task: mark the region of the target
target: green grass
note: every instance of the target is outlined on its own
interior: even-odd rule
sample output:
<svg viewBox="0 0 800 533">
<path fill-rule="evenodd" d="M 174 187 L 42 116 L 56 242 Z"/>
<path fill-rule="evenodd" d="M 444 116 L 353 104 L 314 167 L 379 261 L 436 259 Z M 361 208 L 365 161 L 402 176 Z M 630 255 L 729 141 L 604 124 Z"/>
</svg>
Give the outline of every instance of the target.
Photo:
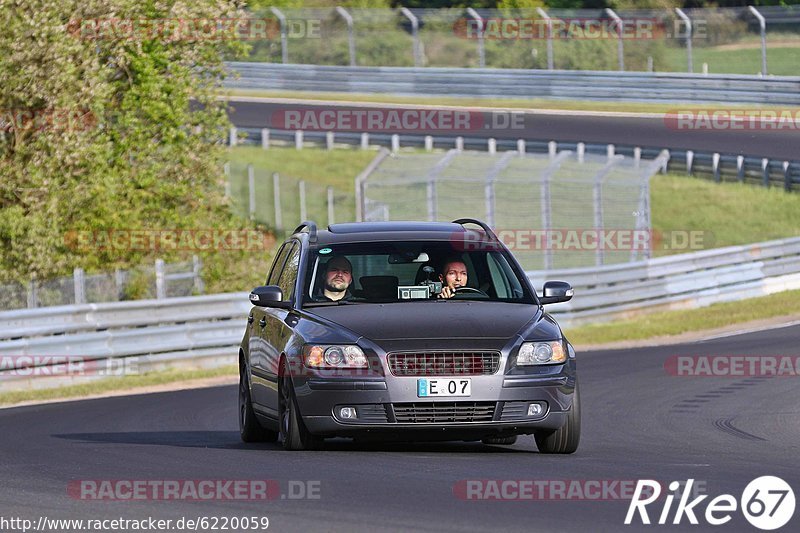
<svg viewBox="0 0 800 533">
<path fill-rule="evenodd" d="M 238 376 L 238 369 L 235 365 L 231 365 L 212 369 L 182 370 L 176 369 L 139 375 L 105 379 L 78 385 L 72 385 L 49 389 L 14 391 L 0 393 L 0 405 L 9 405 L 31 401 L 42 401 L 65 398 L 75 398 L 115 391 L 130 390 L 134 393 L 141 388 L 167 384 L 188 382 L 194 380 L 226 376 Z"/>
<path fill-rule="evenodd" d="M 709 74 L 742 74 L 757 75 L 761 70 L 761 48 L 728 49 L 717 47 L 694 47 L 693 52 L 693 68 L 696 73 L 702 72 L 702 64 L 707 62 Z M 796 46 L 770 47 L 768 42 L 767 61 L 769 75 L 800 76 L 800 41 Z M 669 70 L 677 72 L 685 72 L 687 68 L 687 54 L 684 48 L 665 48 L 665 58 Z"/>
<path fill-rule="evenodd" d="M 338 93 L 313 92 L 309 91 L 293 92 L 249 90 L 235 90 L 228 93 L 232 95 L 269 98 L 279 98 L 313 100 L 361 102 L 396 104 L 508 108 L 530 110 L 556 110 L 639 113 L 660 113 L 673 112 L 680 104 L 658 103 L 617 102 L 559 100 L 533 98 L 529 99 L 445 97 L 422 97 L 375 94 Z M 711 103 L 702 105 L 707 110 L 721 109 L 725 110 L 738 107 L 750 109 L 756 108 L 761 109 L 782 108 L 786 106 L 772 106 L 755 104 Z M 685 65 L 681 71 L 686 70 Z"/>
<path fill-rule="evenodd" d="M 652 337 L 676 335 L 688 332 L 706 330 L 756 320 L 800 314 L 800 290 L 793 290 L 761 297 L 732 302 L 719 303 L 704 308 L 647 313 L 632 319 L 605 323 L 584 325 L 565 329 L 565 335 L 575 346 L 601 344 L 622 341 L 647 339 Z"/>
</svg>

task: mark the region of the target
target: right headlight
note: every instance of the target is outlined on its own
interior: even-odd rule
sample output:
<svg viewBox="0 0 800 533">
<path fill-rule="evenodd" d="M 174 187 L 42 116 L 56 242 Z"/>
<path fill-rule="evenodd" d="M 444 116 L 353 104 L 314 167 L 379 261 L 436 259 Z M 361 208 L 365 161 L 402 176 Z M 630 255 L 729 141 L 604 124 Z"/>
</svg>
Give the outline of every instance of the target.
<svg viewBox="0 0 800 533">
<path fill-rule="evenodd" d="M 544 342 L 524 342 L 520 347 L 517 357 L 516 364 L 520 366 L 537 365 L 563 363 L 566 359 L 566 354 L 562 341 L 546 341 Z"/>
<path fill-rule="evenodd" d="M 361 368 L 369 366 L 368 360 L 362 349 L 355 345 L 306 345 L 304 348 L 304 358 L 306 366 L 316 368 Z"/>
</svg>

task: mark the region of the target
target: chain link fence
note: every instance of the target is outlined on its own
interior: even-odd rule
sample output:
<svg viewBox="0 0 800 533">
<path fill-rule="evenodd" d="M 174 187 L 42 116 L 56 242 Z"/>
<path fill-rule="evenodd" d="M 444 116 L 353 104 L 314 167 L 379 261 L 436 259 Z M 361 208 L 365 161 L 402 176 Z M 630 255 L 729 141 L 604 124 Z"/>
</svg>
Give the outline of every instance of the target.
<svg viewBox="0 0 800 533">
<path fill-rule="evenodd" d="M 595 9 L 406 9 L 356 9 L 330 8 L 305 9 L 271 8 L 254 11 L 252 17 L 267 19 L 277 30 L 265 39 L 253 39 L 250 60 L 255 61 L 326 65 L 383 66 L 480 67 L 540 69 L 657 71 L 800 75 L 800 6 L 787 6 L 680 9 L 637 9 L 627 10 Z"/>
<path fill-rule="evenodd" d="M 619 263 L 648 258 L 650 249 L 650 177 L 666 166 L 668 155 L 664 152 L 651 161 L 609 153 L 606 157 L 579 151 L 551 151 L 549 155 L 520 153 L 513 151 L 489 153 L 451 150 L 444 154 L 396 154 L 387 158 L 357 185 L 360 189 L 365 220 L 414 220 L 447 221 L 465 217 L 484 218 L 527 270 L 544 270 Z"/>
<path fill-rule="evenodd" d="M 0 284 L 0 310 L 44 307 L 88 303 L 112 302 L 130 300 L 176 297 L 204 294 L 204 286 L 201 275 L 202 263 L 196 255 L 191 262 L 167 263 L 159 259 L 151 265 L 143 265 L 133 269 L 102 273 L 87 274 L 80 268 L 75 269 L 72 277 L 65 277 L 46 280 L 31 280 L 26 284 L 18 283 Z"/>
</svg>

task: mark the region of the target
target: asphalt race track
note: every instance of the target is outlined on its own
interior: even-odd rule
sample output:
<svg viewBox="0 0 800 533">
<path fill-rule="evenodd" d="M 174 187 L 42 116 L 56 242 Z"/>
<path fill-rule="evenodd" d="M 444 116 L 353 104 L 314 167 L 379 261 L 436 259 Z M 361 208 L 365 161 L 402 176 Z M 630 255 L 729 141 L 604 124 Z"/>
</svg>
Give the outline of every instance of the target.
<svg viewBox="0 0 800 533">
<path fill-rule="evenodd" d="M 800 132 L 796 127 L 775 129 L 679 129 L 662 115 L 599 114 L 595 113 L 545 111 L 524 113 L 521 129 L 494 129 L 490 120 L 484 120 L 478 129 L 460 132 L 449 131 L 449 135 L 456 136 L 503 139 L 507 138 L 546 141 L 582 142 L 605 144 L 609 143 L 656 148 L 687 149 L 725 154 L 755 156 L 788 160 L 798 159 L 797 147 L 800 143 Z M 314 104 L 269 101 L 265 99 L 257 101 L 244 101 L 241 97 L 232 103 L 231 120 L 237 127 L 288 129 L 282 113 L 288 110 L 353 110 L 361 107 L 333 102 Z M 364 108 L 392 109 L 397 106 L 365 103 Z M 685 106 L 697 113 L 702 106 Z M 675 104 L 676 113 L 684 108 Z"/>
<path fill-rule="evenodd" d="M 454 486 L 465 480 L 632 480 L 651 478 L 665 483 L 694 477 L 712 497 L 725 493 L 739 499 L 749 480 L 769 474 L 781 477 L 797 490 L 800 485 L 800 409 L 797 377 L 758 378 L 682 377 L 668 375 L 663 366 L 671 355 L 798 355 L 799 325 L 686 345 L 578 354 L 583 407 L 583 432 L 580 450 L 573 456 L 545 456 L 538 454 L 532 437 L 523 437 L 513 446 L 485 446 L 479 443 L 390 444 L 329 441 L 325 452 L 285 452 L 273 444 L 245 445 L 239 441 L 236 415 L 237 389 L 233 386 L 25 407 L 1 410 L 0 516 L 64 518 L 195 518 L 201 516 L 268 516 L 271 530 L 282 531 L 505 531 L 672 531 L 677 526 L 622 525 L 628 505 L 625 500 L 587 501 L 472 501 L 454 496 Z M 85 501 L 67 493 L 70 480 L 241 480 L 266 479 L 279 481 L 281 495 L 266 501 Z M 724 526 L 689 526 L 685 517 L 679 530 L 754 531 L 738 509 Z M 319 499 L 288 499 L 290 481 L 310 481 L 319 483 Z M 799 513 L 780 531 L 798 531 Z M 657 520 L 662 507 L 654 503 L 650 519 Z M 710 498 L 699 505 L 700 516 Z"/>
</svg>

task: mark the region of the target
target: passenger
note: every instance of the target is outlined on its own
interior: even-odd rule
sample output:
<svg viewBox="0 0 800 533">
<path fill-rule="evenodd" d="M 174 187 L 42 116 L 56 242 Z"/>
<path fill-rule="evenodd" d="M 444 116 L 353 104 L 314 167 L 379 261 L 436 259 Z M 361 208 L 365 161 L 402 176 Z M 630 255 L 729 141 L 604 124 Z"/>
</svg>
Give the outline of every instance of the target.
<svg viewBox="0 0 800 533">
<path fill-rule="evenodd" d="M 465 264 L 461 258 L 457 257 L 453 257 L 446 260 L 442 268 L 439 278 L 443 284 L 442 291 L 437 298 L 451 298 L 455 295 L 457 288 L 466 286 L 467 282 L 467 269 Z"/>
</svg>

